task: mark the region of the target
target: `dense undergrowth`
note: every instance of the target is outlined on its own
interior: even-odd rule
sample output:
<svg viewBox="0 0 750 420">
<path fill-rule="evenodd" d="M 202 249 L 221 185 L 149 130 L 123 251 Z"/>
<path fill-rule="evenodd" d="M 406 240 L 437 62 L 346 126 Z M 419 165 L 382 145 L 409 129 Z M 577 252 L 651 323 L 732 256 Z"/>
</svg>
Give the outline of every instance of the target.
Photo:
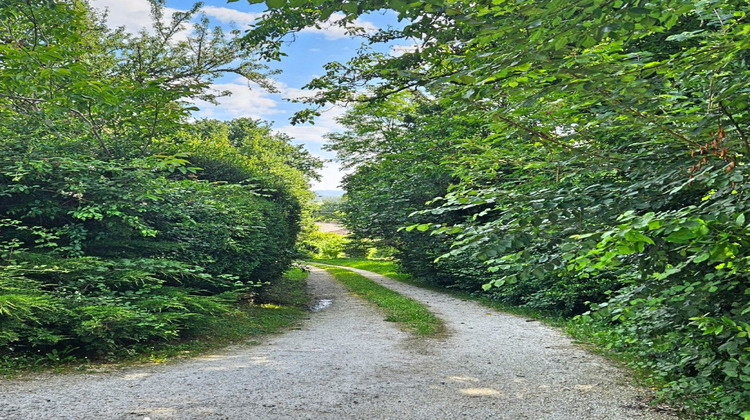
<svg viewBox="0 0 750 420">
<path fill-rule="evenodd" d="M 280 332 L 294 325 L 308 314 L 308 298 L 304 289 L 304 281 L 308 275 L 305 271 L 296 268 L 287 272 L 284 277 L 266 289 L 270 302 L 261 304 L 245 303 L 238 304 L 234 303 L 220 311 L 193 321 L 188 328 L 182 331 L 179 338 L 170 340 L 155 340 L 136 342 L 118 347 L 104 355 L 83 353 L 74 347 L 58 347 L 44 350 L 40 348 L 30 352 L 21 352 L 6 348 L 0 351 L 0 375 L 14 376 L 26 372 L 51 369 L 68 371 L 75 370 L 100 369 L 110 363 L 160 363 L 178 358 L 193 356 L 231 344 L 251 343 L 262 335 Z"/>
</svg>

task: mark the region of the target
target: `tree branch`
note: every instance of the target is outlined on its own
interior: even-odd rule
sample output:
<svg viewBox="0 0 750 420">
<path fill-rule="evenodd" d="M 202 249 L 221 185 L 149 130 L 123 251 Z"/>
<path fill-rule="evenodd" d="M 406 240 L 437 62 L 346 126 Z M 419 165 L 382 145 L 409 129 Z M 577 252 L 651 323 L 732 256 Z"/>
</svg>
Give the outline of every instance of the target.
<svg viewBox="0 0 750 420">
<path fill-rule="evenodd" d="M 92 132 L 96 138 L 101 148 L 107 156 L 112 157 L 112 155 L 105 143 L 92 119 L 89 118 L 81 112 L 75 109 L 71 109 L 70 111 L 81 118 L 84 122 L 90 126 Z M 89 115 L 91 115 L 90 103 L 89 105 Z"/>
<path fill-rule="evenodd" d="M 737 130 L 740 137 L 743 142 L 745 149 L 746 156 L 750 158 L 750 142 L 744 132 L 736 121 L 733 116 L 728 110 L 723 102 L 719 101 L 719 105 L 722 112 L 726 115 Z"/>
</svg>

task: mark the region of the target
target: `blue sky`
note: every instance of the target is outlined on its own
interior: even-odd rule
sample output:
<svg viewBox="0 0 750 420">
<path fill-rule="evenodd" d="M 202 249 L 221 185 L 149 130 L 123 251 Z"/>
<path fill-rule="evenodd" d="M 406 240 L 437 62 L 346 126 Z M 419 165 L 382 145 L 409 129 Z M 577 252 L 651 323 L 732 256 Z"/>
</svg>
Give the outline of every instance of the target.
<svg viewBox="0 0 750 420">
<path fill-rule="evenodd" d="M 231 119 L 241 117 L 259 118 L 271 122 L 276 130 L 291 136 L 296 144 L 302 144 L 314 155 L 327 159 L 335 158 L 332 154 L 321 149 L 325 141 L 324 134 L 341 129 L 335 118 L 344 112 L 344 108 L 335 106 L 327 109 L 314 125 L 292 126 L 289 122 L 290 115 L 303 106 L 283 100 L 306 95 L 300 88 L 314 77 L 323 73 L 323 65 L 331 61 L 345 61 L 354 55 L 363 40 L 347 36 L 341 27 L 320 28 L 308 28 L 297 34 L 294 42 L 285 46 L 286 58 L 279 63 L 269 63 L 272 68 L 282 69 L 282 73 L 275 76 L 280 92 L 275 94 L 269 93 L 258 87 L 248 87 L 247 81 L 233 76 L 217 80 L 214 89 L 232 91 L 232 96 L 220 99 L 220 106 L 204 103 L 196 103 L 202 110 L 194 115 L 199 118 Z M 228 28 L 246 29 L 265 9 L 264 3 L 252 5 L 242 0 L 232 3 L 221 0 L 205 0 L 203 11 L 211 20 L 212 24 Z M 113 27 L 124 26 L 128 31 L 135 32 L 150 25 L 150 6 L 148 0 L 90 0 L 93 7 L 109 10 L 108 24 Z M 334 162 L 328 162 L 322 174 L 323 180 L 313 185 L 313 190 L 337 190 L 341 175 L 339 165 Z M 394 13 L 383 14 L 377 13 L 361 18 L 357 23 L 368 31 L 397 24 Z M 184 0 L 166 0 L 167 11 L 188 9 L 196 2 Z"/>
</svg>

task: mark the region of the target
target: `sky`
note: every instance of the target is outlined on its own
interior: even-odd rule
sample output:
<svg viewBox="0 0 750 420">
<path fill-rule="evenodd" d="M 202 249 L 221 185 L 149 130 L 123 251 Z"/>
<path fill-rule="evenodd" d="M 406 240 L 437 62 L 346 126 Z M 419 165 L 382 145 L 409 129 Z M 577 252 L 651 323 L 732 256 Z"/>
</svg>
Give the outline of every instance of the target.
<svg viewBox="0 0 750 420">
<path fill-rule="evenodd" d="M 301 88 L 314 77 L 324 73 L 323 65 L 332 61 L 344 62 L 353 57 L 363 40 L 346 35 L 343 29 L 335 26 L 326 28 L 308 28 L 295 35 L 294 41 L 285 45 L 284 52 L 288 55 L 280 62 L 267 63 L 273 68 L 282 70 L 281 74 L 273 76 L 280 93 L 270 93 L 256 86 L 248 87 L 247 81 L 235 75 L 216 80 L 213 89 L 232 92 L 231 96 L 219 99 L 219 106 L 199 101 L 195 104 L 201 109 L 193 115 L 197 118 L 212 118 L 223 120 L 246 117 L 268 121 L 276 131 L 289 135 L 295 144 L 301 144 L 314 155 L 326 159 L 326 165 L 321 174 L 323 180 L 313 183 L 312 190 L 317 191 L 341 190 L 339 184 L 342 174 L 333 154 L 322 149 L 326 133 L 343 129 L 335 120 L 346 110 L 339 106 L 327 107 L 313 125 L 290 125 L 289 120 L 293 113 L 305 106 L 284 100 L 306 95 Z M 205 0 L 202 11 L 210 19 L 213 26 L 221 26 L 226 29 L 247 29 L 265 9 L 264 3 L 251 5 L 244 0 L 228 3 L 224 0 Z M 131 33 L 150 26 L 150 4 L 148 0 L 90 0 L 92 7 L 108 10 L 107 25 L 114 27 L 124 26 Z M 390 13 L 375 13 L 359 19 L 358 25 L 369 31 L 397 23 L 394 15 Z M 167 13 L 177 10 L 187 10 L 196 2 L 188 0 L 166 0 Z"/>
</svg>

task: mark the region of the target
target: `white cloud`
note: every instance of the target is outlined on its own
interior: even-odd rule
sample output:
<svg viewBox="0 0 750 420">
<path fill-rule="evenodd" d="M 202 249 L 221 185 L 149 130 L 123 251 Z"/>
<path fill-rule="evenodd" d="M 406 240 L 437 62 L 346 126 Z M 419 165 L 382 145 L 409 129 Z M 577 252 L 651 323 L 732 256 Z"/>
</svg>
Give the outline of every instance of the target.
<svg viewBox="0 0 750 420">
<path fill-rule="evenodd" d="M 323 110 L 320 117 L 316 121 L 317 124 L 328 127 L 333 131 L 341 131 L 344 129 L 337 120 L 340 117 L 345 113 L 347 109 L 343 106 L 335 105 Z"/>
<path fill-rule="evenodd" d="M 344 26 L 340 26 L 336 23 L 343 19 L 345 15 L 341 13 L 334 13 L 328 20 L 317 27 L 309 27 L 301 30 L 300 33 L 322 34 L 327 40 L 335 40 L 349 37 L 348 29 L 357 27 L 363 29 L 365 33 L 370 34 L 376 32 L 379 28 L 371 22 L 361 19 L 357 19 L 351 24 Z"/>
<path fill-rule="evenodd" d="M 151 3 L 147 0 L 130 0 L 126 1 L 118 0 L 91 0 L 90 3 L 93 8 L 103 11 L 106 9 L 107 13 L 107 24 L 111 27 L 125 27 L 126 31 L 132 33 L 136 33 L 143 29 L 151 28 Z M 167 17 L 174 13 L 177 9 L 165 8 L 165 15 Z"/>
<path fill-rule="evenodd" d="M 265 119 L 269 116 L 285 112 L 278 108 L 278 102 L 269 96 L 268 92 L 253 83 L 248 83 L 248 80 L 240 77 L 228 83 L 216 83 L 211 86 L 211 90 L 221 92 L 227 91 L 232 94 L 229 96 L 218 98 L 219 105 L 214 105 L 204 101 L 196 101 L 196 105 L 202 110 L 194 114 L 196 118 L 220 118 L 228 116 L 230 118 L 245 117 Z"/>
<path fill-rule="evenodd" d="M 302 143 L 312 142 L 313 143 L 324 143 L 326 140 L 324 136 L 332 131 L 329 128 L 315 125 L 287 125 L 276 130 L 286 134 Z"/>
<path fill-rule="evenodd" d="M 343 172 L 339 164 L 335 162 L 327 161 L 321 172 L 321 181 L 313 183 L 312 190 L 341 190 L 340 183 L 345 172 Z"/>
<path fill-rule="evenodd" d="M 128 32 L 135 33 L 145 28 L 151 28 L 151 3 L 147 0 L 90 0 L 92 7 L 103 11 L 108 9 L 107 24 L 111 27 L 125 27 Z M 248 26 L 263 14 L 244 12 L 224 7 L 220 7 L 208 5 L 201 8 L 201 12 L 221 23 L 227 24 L 232 23 L 242 26 Z M 166 7 L 164 11 L 166 19 L 170 19 L 173 13 L 180 11 L 186 11 Z"/>
<path fill-rule="evenodd" d="M 332 132 L 342 131 L 343 127 L 335 119 L 346 111 L 344 107 L 334 106 L 322 112 L 320 117 L 316 118 L 314 125 L 287 125 L 279 128 L 276 130 L 290 136 L 300 143 L 323 143 L 327 141 L 325 135 Z"/>
<path fill-rule="evenodd" d="M 297 88 L 288 88 L 280 89 L 281 94 L 284 99 L 293 100 L 298 100 L 315 96 L 315 94 L 319 92 L 318 90 L 308 90 Z"/>
<path fill-rule="evenodd" d="M 276 80 L 272 80 L 271 82 L 281 97 L 286 100 L 297 100 L 315 96 L 315 95 L 321 91 L 313 89 L 312 90 L 297 88 L 289 87 L 286 83 Z"/>
<path fill-rule="evenodd" d="M 246 26 L 252 24 L 256 19 L 262 15 L 261 13 L 255 13 L 243 12 L 229 8 L 213 6 L 205 6 L 200 10 L 208 16 L 214 18 L 220 22 L 225 23 L 234 23 L 238 25 Z"/>
<path fill-rule="evenodd" d="M 127 32 L 135 34 L 144 29 L 152 33 L 151 3 L 147 0 L 90 0 L 90 4 L 94 8 L 107 13 L 106 24 L 112 28 L 124 27 Z M 172 38 L 173 42 L 186 40 L 191 30 L 191 25 L 185 25 L 185 27 Z M 173 14 L 182 10 L 166 7 L 163 9 L 164 15 L 164 22 L 169 23 Z"/>
<path fill-rule="evenodd" d="M 389 55 L 395 57 L 399 57 L 407 53 L 411 53 L 415 52 L 419 49 L 419 45 L 415 44 L 410 45 L 394 45 L 390 47 Z"/>
<path fill-rule="evenodd" d="M 295 143 L 307 145 L 309 149 L 313 149 L 318 148 L 327 141 L 326 134 L 341 131 L 345 129 L 335 120 L 347 110 L 343 107 L 339 106 L 334 106 L 321 113 L 320 117 L 316 118 L 316 125 L 288 125 L 278 128 L 276 131 L 286 134 L 293 138 Z M 342 171 L 340 164 L 330 160 L 331 153 L 321 152 L 328 155 L 316 155 L 326 161 L 323 169 L 321 172 L 321 181 L 313 183 L 312 190 L 341 190 L 340 185 L 342 178 L 346 172 Z"/>
</svg>

